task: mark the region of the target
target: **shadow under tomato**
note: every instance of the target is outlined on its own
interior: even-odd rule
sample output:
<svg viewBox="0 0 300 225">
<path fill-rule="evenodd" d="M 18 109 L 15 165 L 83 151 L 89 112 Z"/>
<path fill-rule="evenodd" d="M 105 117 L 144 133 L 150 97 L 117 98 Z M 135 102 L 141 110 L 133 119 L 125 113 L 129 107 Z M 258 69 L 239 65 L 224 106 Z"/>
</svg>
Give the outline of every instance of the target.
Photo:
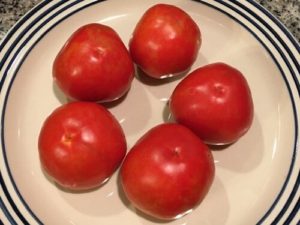
<svg viewBox="0 0 300 225">
<path fill-rule="evenodd" d="M 219 166 L 236 171 L 242 172 L 246 172 L 250 171 L 254 169 L 261 163 L 263 157 L 264 139 L 263 141 L 262 129 L 258 119 L 256 115 L 255 115 L 251 126 L 248 132 L 238 140 L 234 143 L 223 145 L 216 145 L 208 144 L 209 149 L 213 151 L 214 157 Z M 168 103 L 167 103 L 164 108 L 162 115 L 164 122 L 176 122 L 172 116 Z"/>
<path fill-rule="evenodd" d="M 98 102 L 98 104 L 100 104 L 108 109 L 116 107 L 120 104 L 126 100 L 128 93 L 130 90 L 130 89 L 120 97 L 114 100 L 105 102 Z"/>
<path fill-rule="evenodd" d="M 99 217 L 99 218 L 103 217 L 116 216 L 120 213 L 126 209 L 122 203 L 122 201 L 119 196 L 116 183 L 117 175 L 118 174 L 114 174 L 106 183 L 97 188 L 88 191 L 76 192 L 70 192 L 59 189 L 61 197 L 73 208 L 84 214 L 91 215 L 94 217 Z"/>
<path fill-rule="evenodd" d="M 215 177 L 212 186 L 208 193 L 202 201 L 189 213 L 177 219 L 169 220 L 163 220 L 155 218 L 146 214 L 133 206 L 127 198 L 123 190 L 121 183 L 120 176 L 118 176 L 118 190 L 119 196 L 123 203 L 126 208 L 134 213 L 143 221 L 142 224 L 149 222 L 156 224 L 170 224 L 175 225 L 190 224 L 190 222 L 196 222 L 196 224 L 207 224 L 208 220 L 209 224 L 225 224 L 227 220 L 229 214 L 230 208 L 228 197 L 224 186 L 222 182 L 217 175 Z M 217 212 L 218 216 L 215 216 Z"/>
<path fill-rule="evenodd" d="M 200 51 L 198 55 L 197 59 L 190 67 L 185 70 L 181 72 L 167 75 L 166 76 L 165 78 L 154 78 L 148 75 L 139 67 L 137 65 L 135 69 L 136 71 L 136 78 L 142 83 L 149 86 L 157 86 L 162 85 L 173 82 L 180 81 L 194 70 L 204 65 L 208 64 L 208 61 Z"/>
<path fill-rule="evenodd" d="M 162 116 L 164 122 L 167 123 L 174 123 L 176 122 L 172 115 L 172 114 L 169 107 L 169 100 L 168 100 L 165 105 L 163 109 Z"/>
<path fill-rule="evenodd" d="M 132 210 L 134 208 L 132 207 L 130 202 L 126 196 L 122 186 L 120 172 L 119 174 L 118 172 L 116 181 L 117 185 L 118 195 L 124 205 L 125 206 L 130 209 Z"/>
<path fill-rule="evenodd" d="M 81 189 L 75 190 L 67 188 L 61 185 L 54 181 L 56 187 L 60 190 L 67 193 L 76 194 L 81 194 L 91 192 L 93 192 L 105 185 L 109 180 L 109 178 L 107 181 L 99 185 L 92 188 L 86 189 Z"/>
<path fill-rule="evenodd" d="M 229 145 L 220 146 L 214 145 L 209 146 L 213 152 L 215 161 L 216 161 L 218 166 L 238 172 L 249 172 L 257 168 L 261 164 L 264 153 L 264 143 L 261 125 L 256 115 L 254 117 L 252 125 L 246 134 L 239 139 L 235 142 Z"/>
<path fill-rule="evenodd" d="M 127 94 L 114 102 L 108 103 L 104 103 L 104 106 L 108 108 L 113 115 L 117 118 L 123 128 L 123 129 L 128 140 L 141 132 L 141 130 L 144 130 L 148 123 L 151 118 L 154 109 L 151 104 L 151 101 L 147 92 L 147 88 L 135 79 L 134 79 L 131 85 L 131 87 Z"/>
<path fill-rule="evenodd" d="M 44 176 L 49 183 L 51 183 L 51 185 L 55 185 L 56 187 L 56 183 L 52 177 L 46 172 L 41 163 L 40 164 L 40 168 Z"/>
<path fill-rule="evenodd" d="M 124 206 L 129 210 L 133 212 L 139 216 L 140 217 L 145 219 L 149 221 L 151 221 L 155 223 L 159 223 L 164 224 L 164 223 L 168 223 L 172 220 L 161 220 L 150 216 L 141 211 L 133 206 L 126 196 L 126 194 L 125 194 L 121 183 L 121 179 L 120 174 L 118 174 L 117 181 L 118 193 L 119 197 L 121 200 Z"/>
<path fill-rule="evenodd" d="M 138 67 L 136 67 L 136 78 L 142 83 L 146 85 L 153 86 L 157 86 L 161 85 L 175 81 L 182 79 L 183 77 L 187 75 L 190 70 L 190 68 L 189 68 L 186 70 L 177 74 L 171 75 L 168 77 L 160 79 L 158 78 L 154 78 L 148 75 L 142 70 Z"/>
<path fill-rule="evenodd" d="M 63 92 L 57 85 L 54 81 L 52 84 L 52 87 L 54 94 L 58 100 L 61 104 L 65 104 L 70 102 L 77 101 L 66 96 Z M 103 102 L 100 101 L 96 103 L 100 104 L 109 109 L 117 106 L 123 102 L 126 98 L 130 89 L 129 87 L 129 90 L 125 92 L 122 96 L 114 100 Z"/>
<path fill-rule="evenodd" d="M 47 180 L 59 190 L 63 192 L 75 194 L 85 193 L 90 192 L 92 192 L 100 188 L 106 184 L 109 180 L 109 179 L 105 182 L 93 188 L 80 190 L 73 190 L 65 187 L 56 182 L 46 171 L 40 163 L 40 168 L 44 176 Z"/>
<path fill-rule="evenodd" d="M 210 150 L 215 151 L 221 151 L 225 150 L 230 147 L 233 143 L 229 143 L 231 144 L 222 144 L 218 145 L 208 144 L 206 145 L 208 146 Z"/>
<path fill-rule="evenodd" d="M 53 92 L 55 96 L 61 104 L 65 104 L 71 101 L 69 98 L 68 100 L 68 98 L 57 85 L 53 80 L 52 85 Z"/>
<path fill-rule="evenodd" d="M 229 215 L 232 209 L 231 208 L 229 199 L 227 191 L 223 182 L 217 173 L 216 173 L 211 187 L 209 191 L 201 203 L 189 214 L 184 219 L 188 222 L 186 223 L 190 225 L 189 220 L 195 222 L 190 224 L 194 224 L 227 224 Z"/>
</svg>

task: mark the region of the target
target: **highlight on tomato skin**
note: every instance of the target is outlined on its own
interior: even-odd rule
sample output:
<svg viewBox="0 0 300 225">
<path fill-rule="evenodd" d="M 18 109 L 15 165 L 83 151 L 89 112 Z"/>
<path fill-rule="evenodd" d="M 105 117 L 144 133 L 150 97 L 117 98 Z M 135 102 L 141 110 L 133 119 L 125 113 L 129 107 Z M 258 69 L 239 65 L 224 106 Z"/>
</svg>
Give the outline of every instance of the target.
<svg viewBox="0 0 300 225">
<path fill-rule="evenodd" d="M 250 88 L 244 75 L 237 69 L 225 63 L 213 63 L 196 69 L 179 82 L 172 94 L 170 100 L 170 110 L 174 118 L 177 122 L 186 126 L 194 132 L 205 142 L 209 144 L 215 144 L 220 145 L 233 143 L 247 133 L 253 121 L 254 109 L 253 101 Z"/>
<path fill-rule="evenodd" d="M 115 100 L 125 95 L 130 88 L 134 75 L 134 65 L 129 52 L 116 31 L 110 27 L 102 24 L 92 23 L 78 28 L 68 39 L 56 56 L 52 66 L 52 74 L 54 82 L 68 98 L 79 101 L 108 102 Z"/>
<path fill-rule="evenodd" d="M 182 125 L 174 123 L 164 123 L 153 127 L 140 138 L 127 154 L 120 169 L 120 177 L 122 189 L 130 202 L 136 208 L 152 218 L 163 220 L 172 220 L 177 219 L 189 213 L 201 203 L 209 191 L 214 180 L 215 168 L 213 157 L 211 152 L 201 139 L 190 130 Z"/>
<path fill-rule="evenodd" d="M 88 102 L 72 102 L 61 106 L 55 109 L 47 118 L 43 124 L 38 137 L 38 146 L 40 162 L 43 169 L 50 178 L 54 180 L 57 184 L 65 189 L 78 191 L 79 190 L 89 190 L 100 186 L 106 182 L 118 168 L 125 156 L 127 148 L 125 136 L 123 131 L 120 125 L 113 115 L 105 108 L 99 104 Z"/>
<path fill-rule="evenodd" d="M 129 43 L 129 50 L 133 60 L 139 67 L 144 72 L 149 76 L 154 78 L 161 79 L 173 76 L 176 76 L 189 69 L 195 61 L 202 42 L 200 29 L 192 17 L 183 10 L 176 6 L 167 4 L 156 4 L 148 9 L 137 23 Z"/>
</svg>

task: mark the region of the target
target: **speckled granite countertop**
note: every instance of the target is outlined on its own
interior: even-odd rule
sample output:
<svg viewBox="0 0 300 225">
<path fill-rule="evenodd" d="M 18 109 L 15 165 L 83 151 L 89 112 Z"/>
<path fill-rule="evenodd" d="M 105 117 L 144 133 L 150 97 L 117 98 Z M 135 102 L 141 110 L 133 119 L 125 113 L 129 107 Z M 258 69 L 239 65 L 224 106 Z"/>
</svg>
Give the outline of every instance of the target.
<svg viewBox="0 0 300 225">
<path fill-rule="evenodd" d="M 281 21 L 297 39 L 300 44 L 300 0 L 255 0 L 267 9 Z M 0 0 L 0 41 L 4 37 L 5 33 L 12 27 L 17 20 L 29 10 L 42 0 Z"/>
</svg>

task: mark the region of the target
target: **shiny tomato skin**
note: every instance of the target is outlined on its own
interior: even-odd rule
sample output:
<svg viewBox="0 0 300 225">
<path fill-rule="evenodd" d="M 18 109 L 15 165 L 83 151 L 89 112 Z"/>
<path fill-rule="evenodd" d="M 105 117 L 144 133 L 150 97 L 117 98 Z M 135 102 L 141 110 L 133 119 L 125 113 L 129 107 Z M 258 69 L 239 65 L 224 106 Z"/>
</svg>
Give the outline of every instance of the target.
<svg viewBox="0 0 300 225">
<path fill-rule="evenodd" d="M 176 75 L 190 68 L 196 59 L 201 43 L 201 36 L 200 29 L 190 16 L 184 11 L 176 6 L 164 4 L 157 4 L 147 10 L 139 21 L 136 26 L 129 44 L 130 53 L 134 61 L 145 73 L 154 78 L 162 78 Z"/>
<path fill-rule="evenodd" d="M 196 133 L 201 139 L 210 144 L 229 144 L 236 141 L 248 131 L 252 123 L 254 111 L 252 96 L 247 81 L 241 72 L 225 63 L 214 63 L 199 68 L 188 75 L 179 83 L 171 95 L 170 104 L 170 109 L 175 120 L 180 123 L 188 127 Z"/>
<path fill-rule="evenodd" d="M 134 65 L 127 49 L 117 33 L 110 27 L 101 24 L 92 23 L 83 26 L 76 30 L 67 41 L 56 57 L 53 64 L 53 77 L 56 83 L 67 96 L 72 99 L 84 101 L 104 102 L 114 100 L 124 95 L 129 89 L 134 76 Z"/>
<path fill-rule="evenodd" d="M 158 219 L 167 220 L 179 218 L 189 212 L 199 204 L 204 199 L 210 188 L 214 178 L 215 169 L 212 155 L 207 146 L 191 131 L 187 128 L 178 124 L 167 123 L 158 125 L 151 129 L 143 136 L 138 141 L 129 152 L 125 158 L 120 170 L 121 183 L 125 194 L 130 201 L 136 208 L 149 215 Z"/>
<path fill-rule="evenodd" d="M 59 107 L 51 113 L 45 121 L 40 132 L 38 142 L 39 153 L 41 164 L 48 175 L 53 178 L 55 182 L 65 188 L 73 190 L 84 190 L 93 188 L 98 186 L 105 182 L 116 170 L 121 163 L 126 153 L 126 142 L 124 134 L 118 122 L 110 112 L 105 108 L 95 103 L 87 102 L 72 102 Z"/>
</svg>

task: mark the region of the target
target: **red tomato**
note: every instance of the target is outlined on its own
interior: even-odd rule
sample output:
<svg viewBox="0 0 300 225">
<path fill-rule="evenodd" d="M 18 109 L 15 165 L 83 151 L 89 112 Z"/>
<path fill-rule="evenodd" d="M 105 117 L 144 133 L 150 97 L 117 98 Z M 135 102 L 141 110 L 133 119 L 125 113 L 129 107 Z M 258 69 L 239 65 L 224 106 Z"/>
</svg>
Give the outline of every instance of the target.
<svg viewBox="0 0 300 225">
<path fill-rule="evenodd" d="M 136 26 L 129 44 L 130 53 L 135 63 L 148 75 L 155 78 L 161 78 L 173 76 L 187 70 L 192 65 L 196 58 L 201 44 L 201 34 L 197 25 L 189 15 L 181 9 L 173 5 L 157 4 L 146 11 Z"/>
<path fill-rule="evenodd" d="M 56 57 L 53 66 L 53 78 L 64 93 L 71 98 L 84 101 L 111 101 L 120 97 L 126 93 L 130 87 L 134 74 L 134 66 L 128 51 L 117 33 L 111 28 L 107 26 L 99 24 L 88 24 L 78 29 L 68 40 Z"/>
<path fill-rule="evenodd" d="M 240 71 L 223 63 L 215 63 L 197 69 L 184 78 L 178 85 L 173 92 L 170 101 L 170 109 L 176 121 L 188 127 L 192 130 L 203 140 L 207 143 L 214 144 L 228 144 L 237 140 L 248 131 L 253 119 L 253 103 L 250 90 L 246 80 Z"/>
<path fill-rule="evenodd" d="M 95 188 L 105 182 L 113 173 L 118 167 L 125 156 L 126 152 L 126 141 L 122 130 L 118 122 L 107 109 L 95 103 L 85 102 L 72 102 L 64 105 L 56 109 L 45 121 L 40 132 L 38 143 L 41 164 L 45 170 L 57 183 L 66 188 L 76 190 Z"/>
<path fill-rule="evenodd" d="M 209 190 L 213 180 L 215 168 L 212 155 L 208 148 L 194 133 L 184 126 L 177 124 L 162 124 L 153 128 L 142 137 L 128 153 L 121 167 L 120 174 L 122 187 L 126 195 L 135 207 L 147 214 L 160 219 L 175 219 L 180 217 L 189 212 L 201 202 Z"/>
</svg>

